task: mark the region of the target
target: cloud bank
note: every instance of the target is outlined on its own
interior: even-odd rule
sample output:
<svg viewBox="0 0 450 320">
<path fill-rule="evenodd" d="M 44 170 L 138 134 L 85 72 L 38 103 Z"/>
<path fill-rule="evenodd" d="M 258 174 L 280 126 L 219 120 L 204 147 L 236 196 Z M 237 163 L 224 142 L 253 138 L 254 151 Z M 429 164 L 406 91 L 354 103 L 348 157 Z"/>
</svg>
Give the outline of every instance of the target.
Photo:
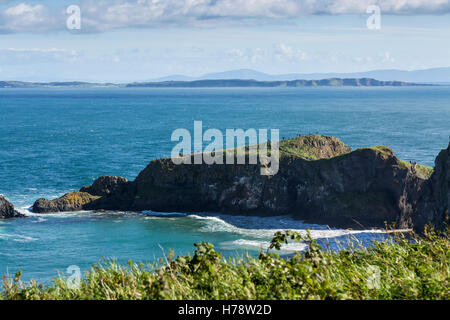
<svg viewBox="0 0 450 320">
<path fill-rule="evenodd" d="M 182 27 L 211 27 L 227 25 L 243 25 L 251 23 L 284 23 L 289 20 L 311 15 L 325 15 L 366 14 L 367 8 L 371 5 L 378 5 L 381 9 L 382 14 L 391 15 L 415 15 L 434 14 L 438 15 L 450 13 L 450 0 L 133 0 L 82 0 L 77 3 L 81 6 L 82 28 L 83 32 L 103 32 L 120 28 L 158 28 L 171 26 Z M 65 30 L 65 22 L 68 16 L 64 8 L 39 4 L 13 3 L 0 11 L 0 33 L 18 33 L 25 32 L 38 33 Z M 6 3 L 10 1 L 0 1 L 0 3 Z"/>
</svg>

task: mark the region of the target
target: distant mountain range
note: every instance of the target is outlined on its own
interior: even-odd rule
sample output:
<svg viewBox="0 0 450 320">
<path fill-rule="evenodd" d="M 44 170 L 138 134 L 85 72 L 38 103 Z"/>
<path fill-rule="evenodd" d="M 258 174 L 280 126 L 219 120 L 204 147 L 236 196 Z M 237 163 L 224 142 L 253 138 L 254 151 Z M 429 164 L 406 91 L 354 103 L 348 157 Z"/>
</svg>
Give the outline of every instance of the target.
<svg viewBox="0 0 450 320">
<path fill-rule="evenodd" d="M 207 80 L 183 81 L 174 81 L 152 82 L 126 84 L 127 87 L 308 87 L 331 86 L 337 87 L 340 86 L 345 86 L 358 87 L 362 86 L 366 87 L 371 86 L 416 86 L 422 84 L 418 84 L 398 81 L 383 81 L 367 78 L 358 79 L 354 78 L 343 79 L 337 78 L 330 78 L 332 79 L 312 80 L 273 81 L 241 80 L 237 79 Z"/>
<path fill-rule="evenodd" d="M 263 81 L 290 81 L 299 79 L 312 80 L 316 80 L 334 78 L 371 78 L 383 81 L 398 81 L 424 83 L 450 83 L 450 67 L 437 68 L 411 71 L 395 70 L 377 70 L 364 72 L 350 73 L 297 73 L 274 75 L 264 73 L 249 69 L 242 69 L 223 72 L 206 74 L 199 77 L 192 77 L 181 75 L 174 75 L 150 80 L 147 82 L 180 81 L 213 80 L 219 80 L 239 79 Z"/>
<path fill-rule="evenodd" d="M 158 78 L 139 81 L 139 83 L 161 83 L 170 81 L 183 82 L 190 82 L 206 80 L 253 80 L 261 82 L 269 82 L 303 80 L 344 79 L 376 79 L 380 81 L 392 81 L 416 83 L 427 84 L 450 84 L 450 67 L 437 68 L 407 71 L 403 70 L 376 70 L 363 72 L 345 73 L 298 73 L 280 74 L 276 75 L 265 73 L 250 69 L 241 69 L 215 73 L 209 73 L 197 77 L 182 75 L 172 75 Z M 34 82 L 25 80 L 23 81 L 0 81 L 0 87 L 38 87 L 46 86 L 50 87 L 71 86 L 127 86 L 127 83 L 94 83 L 86 81 L 73 81 L 64 79 L 63 81 L 55 82 Z"/>
<path fill-rule="evenodd" d="M 362 86 L 366 87 L 371 86 L 417 86 L 422 84 L 399 81 L 381 81 L 369 78 L 328 78 L 330 79 L 312 80 L 273 81 L 242 80 L 238 79 L 205 80 L 183 81 L 138 82 L 126 84 L 100 83 L 76 82 L 54 82 L 44 83 L 30 82 L 8 81 L 0 81 L 0 88 L 34 88 L 51 87 L 55 88 L 62 87 L 144 87 L 169 88 L 184 88 L 219 87 L 307 87 L 330 86 L 347 86 L 358 87 Z"/>
<path fill-rule="evenodd" d="M 418 86 L 423 84 L 414 83 L 399 81 L 383 81 L 367 78 L 363 78 L 359 79 L 355 78 L 342 79 L 338 78 L 330 78 L 332 79 L 312 80 L 273 81 L 242 80 L 236 79 L 182 81 L 141 82 L 130 83 L 126 84 L 102 83 L 78 82 L 32 82 L 10 81 L 0 81 L 0 88 L 60 88 L 69 87 L 82 88 L 105 87 L 123 87 L 130 88 L 134 87 L 161 88 L 209 88 L 232 87 L 321 87 L 325 86 L 330 87 L 340 87 L 342 86 L 355 87 L 406 86 Z"/>
</svg>

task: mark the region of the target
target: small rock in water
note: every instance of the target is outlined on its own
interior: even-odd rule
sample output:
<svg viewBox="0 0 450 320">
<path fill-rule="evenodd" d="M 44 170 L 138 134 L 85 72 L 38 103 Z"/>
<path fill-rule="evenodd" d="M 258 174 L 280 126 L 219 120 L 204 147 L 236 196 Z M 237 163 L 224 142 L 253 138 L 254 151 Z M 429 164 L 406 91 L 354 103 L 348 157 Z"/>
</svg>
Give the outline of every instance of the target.
<svg viewBox="0 0 450 320">
<path fill-rule="evenodd" d="M 15 210 L 13 205 L 2 195 L 0 195 L 0 219 L 15 218 L 25 217 L 24 215 L 20 213 Z"/>
</svg>

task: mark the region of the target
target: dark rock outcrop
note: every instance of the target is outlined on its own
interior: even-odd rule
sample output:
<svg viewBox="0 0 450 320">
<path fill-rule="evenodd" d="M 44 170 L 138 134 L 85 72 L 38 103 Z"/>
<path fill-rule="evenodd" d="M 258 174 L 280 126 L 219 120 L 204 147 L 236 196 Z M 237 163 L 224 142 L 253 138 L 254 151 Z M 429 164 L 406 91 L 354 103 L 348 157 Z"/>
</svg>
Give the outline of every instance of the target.
<svg viewBox="0 0 450 320">
<path fill-rule="evenodd" d="M 115 193 L 119 191 L 122 187 L 128 183 L 128 180 L 122 177 L 106 176 L 102 176 L 95 181 L 91 186 L 86 186 L 80 189 L 80 192 L 85 192 L 95 196 L 107 196 Z"/>
<path fill-rule="evenodd" d="M 431 177 L 419 194 L 419 201 L 417 201 L 417 205 L 414 209 L 414 219 L 413 223 L 416 231 L 421 232 L 424 230 L 424 226 L 428 224 L 438 229 L 444 229 L 448 222 L 450 198 L 450 143 L 448 148 L 441 151 L 435 161 L 435 169 Z"/>
<path fill-rule="evenodd" d="M 36 213 L 69 212 L 73 211 L 105 209 L 106 210 L 124 210 L 129 209 L 129 203 L 126 199 L 132 198 L 133 193 L 132 184 L 126 179 L 122 177 L 102 176 L 95 181 L 91 186 L 84 186 L 78 191 L 66 194 L 60 198 L 54 200 L 38 199 L 33 206 L 32 211 Z"/>
<path fill-rule="evenodd" d="M 398 159 L 388 147 L 380 146 L 353 151 L 338 139 L 332 137 L 311 135 L 282 141 L 280 145 L 280 171 L 274 176 L 261 176 L 260 165 L 186 165 L 175 165 L 171 159 L 153 160 L 132 182 L 116 177 L 101 177 L 90 186 L 52 201 L 41 199 L 36 202 L 33 208 L 34 212 L 49 212 L 83 210 L 149 210 L 165 212 L 175 211 L 188 212 L 220 212 L 247 215 L 290 215 L 308 222 L 326 224 L 335 227 L 350 227 L 357 228 L 384 227 L 385 223 L 395 223 L 397 227 L 407 228 L 427 222 L 440 224 L 442 212 L 448 211 L 448 151 L 443 151 L 436 162 L 436 170 L 429 180 L 433 168 L 407 163 Z"/>
<path fill-rule="evenodd" d="M 13 205 L 2 195 L 0 195 L 0 219 L 18 218 L 23 217 L 25 216 L 15 210 Z"/>
<path fill-rule="evenodd" d="M 94 196 L 90 194 L 85 192 L 74 192 L 66 194 L 60 198 L 55 200 L 39 199 L 34 203 L 32 210 L 35 213 L 67 212 L 74 211 L 87 210 L 87 206 L 91 204 L 100 198 L 99 196 Z"/>
<path fill-rule="evenodd" d="M 277 215 L 292 215 L 307 222 L 325 224 L 336 227 L 350 227 L 357 228 L 384 227 L 385 223 L 394 223 L 401 228 L 412 227 L 412 204 L 408 196 L 408 187 L 413 184 L 419 189 L 426 180 L 413 173 L 409 166 L 397 158 L 388 147 L 377 147 L 358 150 L 329 158 L 310 161 L 290 153 L 281 155 L 279 173 L 272 177 L 260 176 L 258 166 L 244 165 L 213 165 L 174 165 L 170 159 L 155 160 L 135 179 L 136 194 L 132 207 L 136 210 L 150 209 L 157 211 L 217 211 L 236 214 Z"/>
</svg>

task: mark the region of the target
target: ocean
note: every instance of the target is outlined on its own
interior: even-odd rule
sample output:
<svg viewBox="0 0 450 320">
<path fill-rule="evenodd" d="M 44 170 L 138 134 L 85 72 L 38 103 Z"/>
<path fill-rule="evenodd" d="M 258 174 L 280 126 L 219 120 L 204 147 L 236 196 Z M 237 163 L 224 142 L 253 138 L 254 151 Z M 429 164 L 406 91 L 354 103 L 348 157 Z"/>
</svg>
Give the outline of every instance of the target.
<svg viewBox="0 0 450 320">
<path fill-rule="evenodd" d="M 111 212 L 105 213 L 82 212 L 39 215 L 29 213 L 28 209 L 39 197 L 54 198 L 89 184 L 102 175 L 119 175 L 132 180 L 153 159 L 168 156 L 176 143 L 170 141 L 174 129 L 183 128 L 193 132 L 194 120 L 202 121 L 204 128 L 230 129 L 235 128 L 280 129 L 280 137 L 292 137 L 298 134 L 319 133 L 338 137 L 353 148 L 387 144 L 402 159 L 432 166 L 439 151 L 448 146 L 450 131 L 450 86 L 441 87 L 293 88 L 153 89 L 149 88 L 27 89 L 0 89 L 0 191 L 21 211 L 30 216 L 26 219 L 0 221 L 0 275 L 23 270 L 24 279 L 47 281 L 59 273 L 64 274 L 69 266 L 75 265 L 85 270 L 93 263 L 113 258 L 124 264 L 130 259 L 139 262 L 155 262 L 171 249 L 177 254 L 193 253 L 193 243 L 204 241 L 213 243 L 217 250 L 228 256 L 255 254 L 266 248 L 274 232 L 281 229 L 312 230 L 312 236 L 323 242 L 347 241 L 349 235 L 368 245 L 371 240 L 386 237 L 381 232 L 372 230 L 353 232 L 342 230 L 330 230 L 326 226 L 308 225 L 287 217 L 255 218 L 202 213 L 188 214 L 180 213 L 162 216 L 156 213 Z M 292 244 L 282 250 L 284 254 L 303 249 L 304 244 Z"/>
</svg>

